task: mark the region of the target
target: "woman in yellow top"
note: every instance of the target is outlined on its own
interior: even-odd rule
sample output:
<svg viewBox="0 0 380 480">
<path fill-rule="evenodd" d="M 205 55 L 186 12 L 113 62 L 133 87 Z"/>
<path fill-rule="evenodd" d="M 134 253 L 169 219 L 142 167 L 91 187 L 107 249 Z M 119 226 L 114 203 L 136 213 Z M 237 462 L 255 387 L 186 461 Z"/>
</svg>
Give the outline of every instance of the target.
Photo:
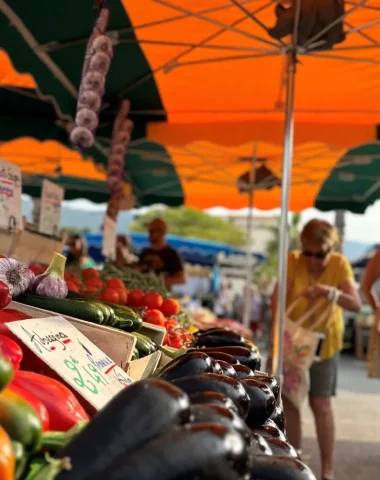
<svg viewBox="0 0 380 480">
<path fill-rule="evenodd" d="M 309 402 L 314 415 L 321 457 L 323 479 L 330 480 L 334 478 L 333 464 L 334 448 L 334 423 L 331 398 L 336 395 L 338 356 L 343 344 L 343 333 L 344 329 L 343 310 L 356 311 L 360 310 L 361 302 L 354 281 L 353 273 L 350 264 L 343 255 L 334 252 L 339 248 L 339 235 L 335 227 L 322 220 L 312 220 L 304 228 L 301 234 L 302 252 L 290 252 L 288 263 L 288 285 L 287 306 L 291 305 L 296 299 L 303 297 L 292 313 L 292 319 L 296 320 L 308 311 L 315 302 L 325 299 L 320 310 L 310 322 L 316 321 L 335 299 L 336 304 L 332 308 L 330 317 L 318 330 L 326 334 L 321 353 L 321 361 L 313 364 L 310 370 L 310 381 Z M 286 420 L 287 435 L 290 441 L 297 450 L 301 451 L 301 413 L 287 399 L 283 398 Z M 272 312 L 277 312 L 277 288 L 272 296 Z"/>
</svg>

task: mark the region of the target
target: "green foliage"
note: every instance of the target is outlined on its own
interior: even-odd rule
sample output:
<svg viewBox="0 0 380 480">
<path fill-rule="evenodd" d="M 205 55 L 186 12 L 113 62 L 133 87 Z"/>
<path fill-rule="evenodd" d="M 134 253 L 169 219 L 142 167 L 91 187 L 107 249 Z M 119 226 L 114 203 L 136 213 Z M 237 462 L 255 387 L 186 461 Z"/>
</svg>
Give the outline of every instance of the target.
<svg viewBox="0 0 380 480">
<path fill-rule="evenodd" d="M 280 221 L 278 218 L 278 224 L 267 228 L 272 232 L 272 239 L 267 243 L 266 252 L 268 259 L 264 262 L 254 271 L 253 280 L 257 285 L 271 283 L 277 276 L 278 263 L 279 255 L 280 235 L 279 233 Z M 288 231 L 288 235 L 289 250 L 295 250 L 300 247 L 299 240 L 299 227 L 301 219 L 301 214 L 297 213 L 292 216 Z"/>
<path fill-rule="evenodd" d="M 186 207 L 170 208 L 152 211 L 136 219 L 130 227 L 130 231 L 139 232 L 146 231 L 145 224 L 157 217 L 163 218 L 168 223 L 168 232 L 171 234 L 189 238 L 201 239 L 219 242 L 241 247 L 246 246 L 246 235 L 242 230 L 231 223 L 220 218 L 212 216 L 202 211 Z"/>
</svg>

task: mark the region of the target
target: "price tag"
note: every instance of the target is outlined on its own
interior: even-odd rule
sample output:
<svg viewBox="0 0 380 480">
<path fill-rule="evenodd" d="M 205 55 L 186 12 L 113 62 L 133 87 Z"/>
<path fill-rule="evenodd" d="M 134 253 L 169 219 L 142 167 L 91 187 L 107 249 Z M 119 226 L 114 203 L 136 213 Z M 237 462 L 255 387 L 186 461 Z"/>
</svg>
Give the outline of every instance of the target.
<svg viewBox="0 0 380 480">
<path fill-rule="evenodd" d="M 113 219 L 106 215 L 105 218 L 103 228 L 102 254 L 108 259 L 113 260 L 116 258 L 116 223 Z"/>
<path fill-rule="evenodd" d="M 42 187 L 39 222 L 39 231 L 44 234 L 58 236 L 60 229 L 61 207 L 64 196 L 64 189 L 61 187 L 47 180 L 43 180 Z"/>
<path fill-rule="evenodd" d="M 98 411 L 111 400 L 113 396 L 132 383 L 132 379 L 105 354 L 91 342 L 63 317 L 53 317 L 30 319 L 7 323 L 7 327 L 29 348 L 40 358 L 62 377 L 65 381 Z"/>
<path fill-rule="evenodd" d="M 22 190 L 22 180 L 21 171 L 19 167 L 13 164 L 0 159 L 0 227 L 7 229 L 23 229 L 21 196 Z"/>
</svg>

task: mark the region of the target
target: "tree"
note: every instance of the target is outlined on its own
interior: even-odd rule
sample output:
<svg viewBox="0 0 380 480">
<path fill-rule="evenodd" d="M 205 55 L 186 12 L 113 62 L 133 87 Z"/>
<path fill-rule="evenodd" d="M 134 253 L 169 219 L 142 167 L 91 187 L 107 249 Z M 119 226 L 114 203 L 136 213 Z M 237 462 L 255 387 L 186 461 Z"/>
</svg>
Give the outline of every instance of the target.
<svg viewBox="0 0 380 480">
<path fill-rule="evenodd" d="M 202 211 L 186 207 L 168 208 L 151 211 L 137 218 L 130 226 L 130 230 L 136 232 L 141 232 L 146 231 L 145 224 L 157 217 L 163 218 L 167 222 L 169 233 L 183 237 L 209 240 L 223 243 L 235 246 L 242 247 L 246 246 L 246 235 L 242 230 L 226 220 L 212 216 Z"/>
<path fill-rule="evenodd" d="M 80 228 L 76 227 L 72 227 L 68 226 L 70 227 L 63 227 L 62 230 L 63 231 L 68 235 L 66 236 L 77 235 L 84 235 L 90 233 L 92 231 L 90 227 L 84 227 Z"/>
<path fill-rule="evenodd" d="M 280 240 L 280 220 L 278 219 L 278 224 L 267 228 L 272 232 L 272 240 L 269 241 L 266 248 L 267 260 L 260 265 L 254 272 L 254 281 L 257 285 L 272 283 L 277 276 Z M 301 220 L 301 214 L 297 213 L 292 216 L 288 231 L 288 245 L 290 251 L 299 248 L 299 228 Z"/>
</svg>

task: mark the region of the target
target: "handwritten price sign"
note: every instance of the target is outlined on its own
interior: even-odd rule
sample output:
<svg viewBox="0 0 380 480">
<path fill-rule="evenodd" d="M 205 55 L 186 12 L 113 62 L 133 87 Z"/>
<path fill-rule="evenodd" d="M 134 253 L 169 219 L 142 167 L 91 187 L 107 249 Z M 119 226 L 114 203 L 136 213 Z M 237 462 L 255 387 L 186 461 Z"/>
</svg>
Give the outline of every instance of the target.
<svg viewBox="0 0 380 480">
<path fill-rule="evenodd" d="M 53 317 L 23 320 L 7 323 L 7 327 L 27 346 L 39 357 L 53 369 L 71 386 L 97 410 L 101 409 L 114 395 L 134 381 L 106 355 L 64 318 L 58 316 Z"/>
</svg>

